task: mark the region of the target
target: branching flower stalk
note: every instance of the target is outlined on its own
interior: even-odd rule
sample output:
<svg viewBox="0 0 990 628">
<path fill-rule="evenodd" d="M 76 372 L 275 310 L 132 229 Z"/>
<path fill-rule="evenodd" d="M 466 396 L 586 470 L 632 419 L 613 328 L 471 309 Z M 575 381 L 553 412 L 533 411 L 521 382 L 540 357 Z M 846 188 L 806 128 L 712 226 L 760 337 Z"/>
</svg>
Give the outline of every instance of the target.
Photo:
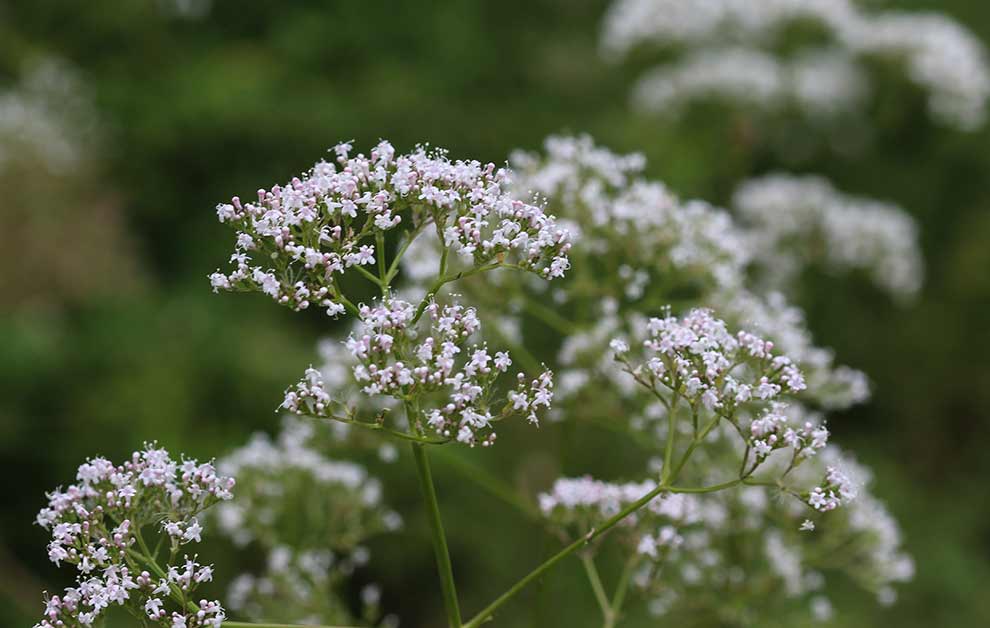
<svg viewBox="0 0 990 628">
<path fill-rule="evenodd" d="M 420 485 L 448 628 L 475 628 L 490 620 L 521 591 L 571 555 L 579 557 L 606 628 L 617 626 L 633 593 L 650 597 L 650 612 L 665 614 L 681 594 L 725 585 L 737 553 L 720 551 L 719 543 L 730 536 L 751 540 L 764 550 L 768 581 L 791 597 L 809 594 L 816 617 L 830 613 L 819 570 L 843 569 L 890 603 L 893 583 L 911 578 L 913 563 L 901 551 L 896 525 L 878 501 L 861 493 L 869 474 L 829 442 L 829 432 L 817 409 L 845 407 L 867 397 L 865 375 L 833 364 L 831 353 L 812 344 L 801 313 L 774 294 L 750 289 L 750 266 L 760 257 L 751 234 L 723 211 L 700 202 L 682 202 L 657 183 L 640 180 L 641 157 L 613 155 L 585 138 L 552 138 L 547 159 L 517 155 L 528 186 L 545 197 L 531 205 L 505 169 L 472 161 L 451 161 L 443 151 L 421 148 L 402 156 L 383 141 L 366 157 L 344 142 L 332 149 L 337 156 L 284 185 L 258 191 L 258 202 L 220 204 L 217 217 L 237 230 L 231 272 L 210 275 L 213 290 L 257 291 L 298 312 L 317 305 L 331 316 L 352 319 L 348 338 L 321 347 L 326 366 L 306 369 L 301 380 L 286 391 L 280 408 L 290 414 L 276 440 L 260 434 L 219 464 L 177 463 L 152 445 L 117 467 L 99 457 L 80 467 L 77 485 L 53 493 L 37 521 L 52 532 L 49 558 L 78 567 L 78 586 L 48 600 L 44 619 L 35 628 L 90 628 L 111 605 L 125 607 L 146 626 L 169 628 L 282 628 L 323 624 L 394 626 L 394 617 L 381 615 L 377 586 L 364 587 L 360 617 L 340 601 L 340 585 L 353 569 L 368 562 L 367 538 L 403 524 L 382 502 L 380 483 L 359 464 L 334 459 L 321 445 L 363 434 L 408 442 Z M 483 489 L 566 541 L 562 547 L 469 619 L 462 616 L 428 448 L 436 446 Z M 531 425 L 567 417 L 625 434 L 650 457 L 648 477 L 620 484 L 586 477 L 561 478 L 533 504 L 497 479 L 448 454 L 453 446 L 492 447 L 503 422 L 522 418 Z M 268 555 L 266 569 L 234 579 L 229 590 L 229 608 L 264 623 L 229 622 L 219 602 L 194 598 L 194 589 L 214 572 L 179 551 L 204 531 L 197 516 L 209 509 L 205 521 L 241 547 L 251 544 Z M 523 313 L 561 335 L 557 377 L 523 344 L 518 315 Z M 609 533 L 625 564 L 610 594 L 594 559 L 604 536 Z M 885 269 L 888 250 L 909 250 L 914 233 L 907 227 L 872 254 L 842 261 L 847 266 Z M 345 276 L 368 281 L 376 295 L 369 303 L 350 288 Z M 826 516 L 840 525 L 822 527 L 820 544 L 799 546 Z M 817 223 L 832 225 L 829 203 L 814 207 Z M 571 275 L 571 229 L 582 236 Z M 239 502 L 230 502 L 234 474 L 243 480 Z M 476 305 L 465 305 L 450 289 L 456 284 Z M 398 454 L 391 443 L 379 455 L 392 461 Z M 562 316 L 545 297 L 571 306 Z M 883 224 L 902 223 L 888 207 Z M 515 358 L 527 371 L 509 375 Z M 400 273 L 411 281 L 395 289 Z M 607 386 L 588 386 L 599 376 Z"/>
</svg>

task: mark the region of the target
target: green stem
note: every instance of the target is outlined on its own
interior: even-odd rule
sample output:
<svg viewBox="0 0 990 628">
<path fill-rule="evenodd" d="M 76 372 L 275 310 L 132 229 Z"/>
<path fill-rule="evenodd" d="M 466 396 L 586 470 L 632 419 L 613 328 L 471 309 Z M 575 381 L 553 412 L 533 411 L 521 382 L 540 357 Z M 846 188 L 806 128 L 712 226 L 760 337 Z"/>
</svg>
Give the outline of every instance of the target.
<svg viewBox="0 0 990 628">
<path fill-rule="evenodd" d="M 387 293 L 388 285 L 386 264 L 385 255 L 385 242 L 384 233 L 379 230 L 376 234 L 376 244 L 380 285 L 383 295 Z"/>
<path fill-rule="evenodd" d="M 581 538 L 573 542 L 552 556 L 524 577 L 464 625 L 464 628 L 476 628 L 489 618 L 499 608 L 523 589 L 531 582 L 541 576 L 559 562 L 588 544 L 608 531 L 617 524 L 663 492 L 670 489 L 662 484 L 632 503 L 615 515 L 603 522 L 601 526 L 592 530 Z"/>
<path fill-rule="evenodd" d="M 358 265 L 352 267 L 360 274 L 380 288 L 384 293 L 385 287 L 380 278 Z"/>
<path fill-rule="evenodd" d="M 321 417 L 317 416 L 312 418 L 323 418 L 336 421 L 343 423 L 360 427 L 374 431 L 379 431 L 399 439 L 405 440 L 420 444 L 437 445 L 442 445 L 448 443 L 449 439 L 427 437 L 389 428 L 379 423 L 373 423 L 355 420 L 351 420 L 338 417 Z"/>
<path fill-rule="evenodd" d="M 613 624 L 612 613 L 610 602 L 602 584 L 601 579 L 594 561 L 593 557 L 586 553 L 582 553 L 580 558 L 602 613 L 604 622 L 606 626 Z"/>
<path fill-rule="evenodd" d="M 621 611 L 636 562 L 636 557 L 634 554 L 627 562 L 625 567 L 621 575 L 610 607 L 612 612 L 611 613 L 610 621 L 606 622 L 605 628 L 614 628 Z"/>
<path fill-rule="evenodd" d="M 668 411 L 668 429 L 662 470 L 661 471 L 661 484 L 665 484 L 669 481 L 673 481 L 671 471 L 674 464 L 673 458 L 676 435 L 676 415 L 679 398 L 676 390 L 672 396 L 671 402 Z"/>
<path fill-rule="evenodd" d="M 552 309 L 533 299 L 526 299 L 524 302 L 525 310 L 538 318 L 559 333 L 566 336 L 575 333 L 577 326 Z"/>
<path fill-rule="evenodd" d="M 437 566 L 441 581 L 441 585 L 449 628 L 461 628 L 460 614 L 450 558 L 439 510 L 439 506 L 430 468 L 425 449 L 420 443 L 413 443 L 412 448 L 430 525 Z"/>
<path fill-rule="evenodd" d="M 528 518 L 541 523 L 544 521 L 539 511 L 532 503 L 506 483 L 481 466 L 469 463 L 465 461 L 455 453 L 451 453 L 448 449 L 441 448 L 437 450 L 438 454 L 443 461 L 456 467 L 462 472 L 462 476 L 468 478 L 493 496 L 512 506 Z"/>
<path fill-rule="evenodd" d="M 593 529 L 552 556 L 520 580 L 470 620 L 463 624 L 463 628 L 476 628 L 490 618 L 494 612 L 532 582 L 562 560 L 604 534 L 616 525 L 664 492 L 675 493 L 706 493 L 718 491 L 744 483 L 749 484 L 754 483 L 739 478 L 728 482 L 702 487 L 672 487 L 661 484 L 636 501 L 631 503 L 618 513 L 602 523 L 600 527 Z"/>
</svg>

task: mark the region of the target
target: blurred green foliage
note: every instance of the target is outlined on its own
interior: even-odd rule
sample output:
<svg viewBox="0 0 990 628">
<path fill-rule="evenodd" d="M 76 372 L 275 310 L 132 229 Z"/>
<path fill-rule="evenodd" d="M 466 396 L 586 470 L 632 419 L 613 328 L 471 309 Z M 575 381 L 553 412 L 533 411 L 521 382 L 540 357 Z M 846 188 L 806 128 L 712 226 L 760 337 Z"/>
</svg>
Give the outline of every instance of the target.
<svg viewBox="0 0 990 628">
<path fill-rule="evenodd" d="M 900 309 L 862 281 L 810 276 L 800 297 L 820 343 L 835 347 L 840 361 L 868 372 L 877 390 L 872 403 L 831 419 L 836 437 L 877 469 L 877 490 L 901 521 L 919 573 L 890 610 L 857 593 L 834 596 L 841 625 L 974 626 L 990 624 L 990 501 L 984 499 L 990 462 L 984 448 L 990 424 L 990 130 L 967 134 L 934 126 L 925 115 L 923 94 L 886 75 L 869 114 L 876 128 L 853 156 L 810 141 L 785 120 L 772 125 L 718 108 L 700 107 L 675 125 L 635 115 L 627 108 L 627 90 L 642 67 L 607 65 L 595 48 L 604 2 L 585 0 L 420 3 L 216 0 L 201 19 L 185 17 L 162 8 L 183 3 L 147 0 L 0 1 L 0 84 L 12 85 L 30 60 L 53 55 L 77 68 L 97 113 L 103 140 L 85 146 L 85 174 L 31 169 L 4 179 L 0 213 L 8 231 L 39 211 L 51 212 L 57 227 L 30 231 L 0 250 L 0 277 L 18 277 L 0 293 L 0 452 L 7 490 L 0 520 L 0 624 L 27 625 L 41 611 L 40 590 L 66 585 L 45 558 L 45 534 L 30 523 L 47 490 L 69 481 L 78 462 L 97 453 L 119 458 L 149 439 L 202 458 L 223 454 L 258 429 L 274 430 L 281 392 L 315 356 L 315 340 L 333 329 L 322 314 L 293 314 L 258 297 L 212 296 L 205 276 L 229 255 L 229 235 L 214 219 L 216 202 L 296 174 L 337 140 L 354 138 L 361 148 L 388 137 L 401 151 L 423 141 L 450 148 L 454 155 L 501 162 L 516 147 L 535 148 L 549 132 L 588 132 L 617 151 L 643 151 L 654 175 L 682 194 L 724 203 L 740 178 L 780 168 L 825 174 L 845 191 L 896 201 L 920 221 L 928 270 L 925 289 L 918 304 Z M 439 489 L 466 610 L 477 609 L 558 544 L 457 476 L 460 467 L 437 461 Z M 357 580 L 382 583 L 385 609 L 398 613 L 406 626 L 434 625 L 441 612 L 424 520 L 414 514 L 405 533 L 374 545 L 372 565 Z M 598 619 L 579 570 L 560 569 L 508 608 L 499 625 L 589 625 Z M 543 488 L 558 470 L 550 457 L 515 458 L 508 429 L 496 447 L 471 459 L 530 493 Z M 619 437 L 594 435 L 594 442 L 571 442 L 564 472 L 622 472 L 609 453 L 627 446 Z M 945 11 L 990 43 L 990 4 L 965 0 L 889 1 L 888 5 Z M 384 472 L 387 499 L 400 511 L 416 513 L 417 494 L 404 459 Z M 126 233 L 80 249 L 78 239 L 117 228 Z M 45 272 L 46 262 L 80 277 L 63 283 Z M 563 442 L 591 438 L 563 427 L 552 437 Z M 219 573 L 236 571 L 231 557 L 217 556 Z M 44 257 L 26 255 L 52 239 L 65 245 L 47 248 Z M 68 289 L 95 278 L 101 289 Z M 780 145 L 808 144 L 781 157 Z"/>
</svg>

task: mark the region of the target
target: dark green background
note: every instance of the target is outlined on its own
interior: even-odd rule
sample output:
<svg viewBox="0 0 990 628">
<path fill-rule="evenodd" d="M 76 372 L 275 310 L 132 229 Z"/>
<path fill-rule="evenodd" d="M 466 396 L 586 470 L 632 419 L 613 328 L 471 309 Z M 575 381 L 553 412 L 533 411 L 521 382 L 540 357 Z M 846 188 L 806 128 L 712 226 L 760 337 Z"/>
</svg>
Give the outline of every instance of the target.
<svg viewBox="0 0 990 628">
<path fill-rule="evenodd" d="M 845 191 L 898 201 L 921 222 L 927 282 L 918 304 L 900 308 L 858 278 L 809 276 L 799 296 L 820 343 L 835 347 L 839 360 L 868 372 L 877 390 L 872 403 L 831 419 L 834 434 L 877 470 L 876 488 L 902 523 L 919 571 L 894 608 L 882 611 L 866 596 L 841 590 L 834 599 L 843 626 L 990 626 L 990 501 L 988 495 L 990 403 L 990 129 L 968 134 L 933 125 L 926 116 L 923 95 L 891 74 L 880 74 L 878 95 L 868 113 L 876 131 L 868 148 L 853 157 L 813 148 L 800 162 L 781 161 L 772 143 L 804 139 L 794 120 L 751 118 L 713 107 L 700 107 L 674 126 L 630 113 L 626 94 L 643 65 L 609 66 L 597 58 L 596 43 L 605 3 L 581 0 L 528 2 L 217 2 L 202 21 L 167 17 L 150 0 L 0 1 L 0 84 L 13 84 L 26 59 L 52 53 L 75 64 L 96 104 L 105 138 L 87 149 L 95 189 L 116 207 L 133 242 L 127 256 L 140 270 L 137 281 L 117 284 L 111 271 L 93 296 L 69 297 L 54 286 L 35 285 L 31 295 L 0 293 L 0 450 L 5 491 L 0 526 L 0 624 L 29 626 L 41 611 L 40 590 L 68 584 L 45 559 L 46 533 L 31 522 L 48 489 L 70 480 L 79 461 L 97 453 L 119 458 L 149 439 L 202 458 L 223 454 L 256 429 L 274 429 L 281 392 L 315 356 L 315 340 L 331 329 L 324 316 L 294 314 L 259 296 L 212 295 L 205 277 L 227 258 L 233 237 L 214 218 L 216 202 L 287 178 L 308 166 L 336 141 L 353 138 L 362 150 L 387 137 L 402 151 L 421 141 L 447 147 L 457 156 L 502 162 L 513 147 L 536 148 L 548 133 L 586 131 L 617 151 L 645 151 L 651 174 L 681 193 L 725 204 L 739 179 L 778 168 L 827 174 Z M 556 544 L 438 463 L 441 498 L 468 615 L 528 569 Z M 374 545 L 372 567 L 358 579 L 382 582 L 385 604 L 410 626 L 436 625 L 440 598 L 406 458 L 388 474 L 387 496 L 411 521 L 404 537 Z M 573 564 L 558 571 L 508 609 L 499 625 L 598 625 L 598 616 Z M 883 3 L 948 12 L 990 42 L 990 4 L 969 0 Z M 601 460 L 627 444 L 597 438 L 564 462 L 567 474 L 612 468 Z M 475 460 L 522 485 L 509 437 Z M 90 221 L 91 202 L 71 196 L 47 210 L 59 220 Z M 0 250 L 0 273 L 31 277 L 36 272 L 9 250 Z M 0 190 L 1 229 L 23 215 Z M 85 254 L 72 261 L 84 276 L 89 271 Z"/>
</svg>

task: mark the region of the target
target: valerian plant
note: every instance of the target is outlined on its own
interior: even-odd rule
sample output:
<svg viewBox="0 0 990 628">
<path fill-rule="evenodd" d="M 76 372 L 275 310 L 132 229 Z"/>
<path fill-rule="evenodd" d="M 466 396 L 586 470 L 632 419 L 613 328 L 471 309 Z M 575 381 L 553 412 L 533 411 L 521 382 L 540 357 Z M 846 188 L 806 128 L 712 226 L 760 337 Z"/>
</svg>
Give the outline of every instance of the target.
<svg viewBox="0 0 990 628">
<path fill-rule="evenodd" d="M 52 560 L 78 565 L 80 586 L 50 600 L 41 627 L 90 626 L 110 604 L 120 604 L 148 623 L 180 628 L 232 626 L 219 602 L 194 601 L 192 589 L 213 574 L 182 550 L 203 531 L 197 515 L 221 501 L 205 522 L 237 545 L 258 548 L 266 559 L 263 571 L 237 576 L 229 589 L 229 607 L 256 621 L 337 622 L 394 625 L 382 611 L 377 586 L 365 587 L 359 614 L 341 602 L 342 587 L 351 572 L 370 558 L 365 544 L 373 535 L 397 531 L 402 520 L 386 506 L 381 486 L 364 467 L 326 453 L 332 440 L 353 444 L 366 435 L 409 446 L 430 528 L 446 622 L 452 628 L 474 628 L 490 620 L 522 590 L 569 557 L 579 558 L 606 627 L 616 626 L 639 601 L 655 614 L 710 613 L 721 620 L 757 623 L 784 616 L 779 608 L 823 618 L 831 613 L 825 577 L 843 571 L 888 603 L 896 596 L 891 585 L 912 576 L 894 521 L 866 490 L 869 474 L 832 444 L 823 413 L 864 401 L 870 389 L 863 373 L 835 364 L 831 352 L 814 344 L 801 312 L 784 298 L 794 273 L 773 273 L 772 254 L 796 239 L 840 237 L 831 218 L 839 193 L 827 187 L 794 230 L 767 231 L 775 196 L 745 188 L 738 197 L 743 220 L 705 202 L 681 200 L 661 183 L 644 179 L 642 156 L 618 156 L 584 138 L 550 138 L 545 155 L 517 154 L 512 160 L 517 172 L 473 161 L 452 161 L 443 151 L 422 147 L 401 156 L 384 140 L 366 158 L 346 142 L 331 149 L 335 156 L 282 186 L 259 190 L 256 201 L 219 204 L 217 217 L 236 231 L 231 270 L 209 276 L 215 291 L 259 292 L 296 311 L 316 307 L 352 323 L 347 337 L 323 342 L 324 367 L 311 367 L 286 391 L 280 407 L 290 416 L 275 441 L 261 434 L 220 462 L 221 472 L 240 478 L 239 498 L 230 501 L 233 481 L 193 462 L 174 463 L 153 447 L 119 468 L 97 459 L 80 468 L 79 485 L 55 494 L 38 521 L 53 530 Z M 614 481 L 588 477 L 560 478 L 535 500 L 497 479 L 463 473 L 564 541 L 561 548 L 472 615 L 462 613 L 431 468 L 430 449 L 492 447 L 499 431 L 561 421 L 617 431 L 630 439 L 643 463 L 637 477 Z M 823 260 L 841 270 L 857 268 L 894 293 L 914 292 L 921 263 L 894 268 L 888 258 L 917 248 L 911 224 L 896 208 L 884 206 L 875 225 L 840 259 Z M 535 324 L 556 332 L 557 351 L 546 357 L 524 342 L 522 332 Z M 624 567 L 610 594 L 595 560 L 606 551 L 621 553 Z M 786 250 L 790 265 L 818 262 L 797 246 Z M 364 303 L 354 281 L 368 283 L 377 296 Z M 162 546 L 145 542 L 141 529 L 158 531 Z M 379 450 L 383 460 L 397 458 L 391 442 Z"/>
</svg>

